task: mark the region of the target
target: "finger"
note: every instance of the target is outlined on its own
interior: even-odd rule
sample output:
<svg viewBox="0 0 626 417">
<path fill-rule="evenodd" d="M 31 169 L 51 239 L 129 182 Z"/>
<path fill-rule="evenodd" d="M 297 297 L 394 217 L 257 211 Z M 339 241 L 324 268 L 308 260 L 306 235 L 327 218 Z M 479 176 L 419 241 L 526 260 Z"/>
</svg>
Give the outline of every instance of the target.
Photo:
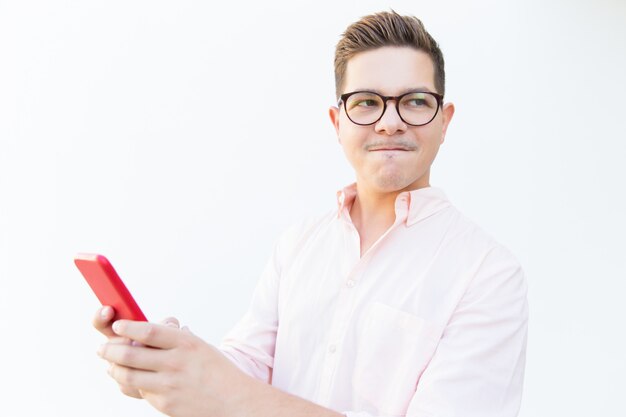
<svg viewBox="0 0 626 417">
<path fill-rule="evenodd" d="M 145 322 L 121 320 L 114 322 L 112 328 L 117 335 L 129 338 L 144 345 L 162 349 L 171 349 L 178 346 L 181 336 L 185 336 L 179 329 L 168 326 Z"/>
<path fill-rule="evenodd" d="M 113 308 L 109 306 L 103 306 L 102 308 L 98 309 L 96 313 L 93 317 L 92 322 L 93 327 L 101 333 L 108 337 L 115 337 L 116 335 L 111 328 L 112 321 L 115 314 L 115 312 Z"/>
<path fill-rule="evenodd" d="M 170 327 L 177 328 L 181 327 L 177 319 L 173 317 L 169 317 L 163 320 L 159 323 L 161 324 Z M 134 346 L 145 346 L 145 345 L 137 341 L 133 341 L 130 343 Z"/>
<path fill-rule="evenodd" d="M 124 345 L 129 346 L 133 345 L 133 341 L 125 337 L 121 337 L 116 335 L 113 337 L 109 337 L 107 343 L 113 345 Z M 97 352 L 96 352 L 99 357 L 103 357 L 102 356 L 100 352 L 103 346 L 99 346 Z M 109 363 L 111 363 L 110 360 Z"/>
<path fill-rule="evenodd" d="M 143 399 L 143 397 L 139 389 L 121 385 L 119 385 L 120 391 L 125 395 L 130 397 L 139 399 Z"/>
<path fill-rule="evenodd" d="M 157 389 L 159 386 L 158 382 L 159 374 L 155 372 L 134 369 L 114 364 L 108 370 L 109 375 L 119 384 L 125 387 L 126 390 L 138 389 L 150 391 Z"/>
<path fill-rule="evenodd" d="M 172 327 L 180 328 L 180 324 L 178 320 L 174 317 L 168 317 L 161 321 L 161 324 Z"/>
<path fill-rule="evenodd" d="M 132 342 L 129 338 L 125 337 L 121 337 L 114 334 L 114 336 L 109 338 L 107 342 L 107 343 L 111 344 L 126 345 L 130 345 L 133 343 Z"/>
<path fill-rule="evenodd" d="M 128 345 L 105 343 L 98 349 L 98 354 L 104 359 L 115 364 L 136 369 L 150 371 L 156 371 L 163 370 L 167 361 L 167 351 L 158 349 Z"/>
</svg>

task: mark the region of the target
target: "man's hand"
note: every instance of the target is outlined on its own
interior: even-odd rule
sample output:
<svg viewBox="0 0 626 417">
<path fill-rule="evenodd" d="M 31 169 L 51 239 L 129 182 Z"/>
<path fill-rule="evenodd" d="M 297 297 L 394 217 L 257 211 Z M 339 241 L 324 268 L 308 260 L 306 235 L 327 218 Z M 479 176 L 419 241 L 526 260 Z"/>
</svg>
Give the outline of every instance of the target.
<svg viewBox="0 0 626 417">
<path fill-rule="evenodd" d="M 109 373 L 120 385 L 125 393 L 138 393 L 156 408 L 167 415 L 179 417 L 204 415 L 218 417 L 237 415 L 241 406 L 245 403 L 253 384 L 253 379 L 242 372 L 217 349 L 191 333 L 189 330 L 151 323 L 119 320 L 107 329 L 97 326 L 103 333 L 110 332 L 111 338 L 121 338 L 132 343 L 119 343 L 114 340 L 102 345 L 98 352 L 100 356 L 111 363 Z"/>
<path fill-rule="evenodd" d="M 97 330 L 108 338 L 108 342 L 112 344 L 130 345 L 134 343 L 129 338 L 118 336 L 112 329 L 112 320 L 115 314 L 115 312 L 113 308 L 109 306 L 104 306 L 98 310 L 93 318 L 92 323 L 94 327 Z M 125 395 L 139 399 L 143 398 L 142 394 L 138 389 L 120 384 L 120 389 Z M 162 324 L 176 328 L 180 327 L 177 318 L 170 317 L 163 320 Z"/>
</svg>

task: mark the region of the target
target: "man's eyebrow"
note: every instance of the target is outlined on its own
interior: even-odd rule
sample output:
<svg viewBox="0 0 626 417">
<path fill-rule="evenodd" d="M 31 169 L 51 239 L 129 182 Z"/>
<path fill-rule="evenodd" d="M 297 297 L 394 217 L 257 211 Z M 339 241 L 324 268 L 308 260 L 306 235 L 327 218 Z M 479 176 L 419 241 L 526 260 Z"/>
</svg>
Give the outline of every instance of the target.
<svg viewBox="0 0 626 417">
<path fill-rule="evenodd" d="M 421 87 L 415 87 L 409 88 L 402 90 L 398 96 L 401 95 L 412 92 L 422 92 L 435 93 L 429 88 L 419 86 Z M 356 89 L 353 91 L 373 92 L 383 96 L 387 95 L 385 94 L 379 90 L 370 88 L 365 88 L 361 89 Z"/>
</svg>

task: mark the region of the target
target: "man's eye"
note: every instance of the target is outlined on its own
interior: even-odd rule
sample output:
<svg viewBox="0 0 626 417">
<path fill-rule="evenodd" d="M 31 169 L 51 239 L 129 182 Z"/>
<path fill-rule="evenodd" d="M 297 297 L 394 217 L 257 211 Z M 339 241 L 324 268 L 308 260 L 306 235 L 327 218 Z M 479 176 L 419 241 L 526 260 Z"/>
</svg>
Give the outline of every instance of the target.
<svg viewBox="0 0 626 417">
<path fill-rule="evenodd" d="M 404 97 L 401 103 L 403 107 L 407 109 L 420 110 L 433 109 L 437 104 L 437 103 L 433 96 L 423 93 L 415 93 Z"/>
<path fill-rule="evenodd" d="M 354 104 L 356 105 L 354 106 L 367 107 L 373 107 L 378 105 L 378 103 L 376 100 L 370 99 L 362 99 L 364 100 L 360 100 Z"/>
<path fill-rule="evenodd" d="M 428 104 L 426 100 L 424 99 L 418 98 L 414 98 L 407 101 L 410 106 L 416 107 L 427 106 Z"/>
</svg>

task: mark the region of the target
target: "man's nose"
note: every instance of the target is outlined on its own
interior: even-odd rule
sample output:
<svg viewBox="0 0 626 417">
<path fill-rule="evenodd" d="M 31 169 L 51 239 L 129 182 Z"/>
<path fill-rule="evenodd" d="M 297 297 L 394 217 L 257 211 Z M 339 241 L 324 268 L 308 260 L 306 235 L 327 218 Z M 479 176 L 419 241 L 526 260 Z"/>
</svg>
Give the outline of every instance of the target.
<svg viewBox="0 0 626 417">
<path fill-rule="evenodd" d="M 401 119 L 396 106 L 395 101 L 389 100 L 387 104 L 381 119 L 377 122 L 375 126 L 375 130 L 379 133 L 387 133 L 389 136 L 399 131 L 402 132 L 406 131 L 407 127 L 406 123 Z"/>
</svg>

